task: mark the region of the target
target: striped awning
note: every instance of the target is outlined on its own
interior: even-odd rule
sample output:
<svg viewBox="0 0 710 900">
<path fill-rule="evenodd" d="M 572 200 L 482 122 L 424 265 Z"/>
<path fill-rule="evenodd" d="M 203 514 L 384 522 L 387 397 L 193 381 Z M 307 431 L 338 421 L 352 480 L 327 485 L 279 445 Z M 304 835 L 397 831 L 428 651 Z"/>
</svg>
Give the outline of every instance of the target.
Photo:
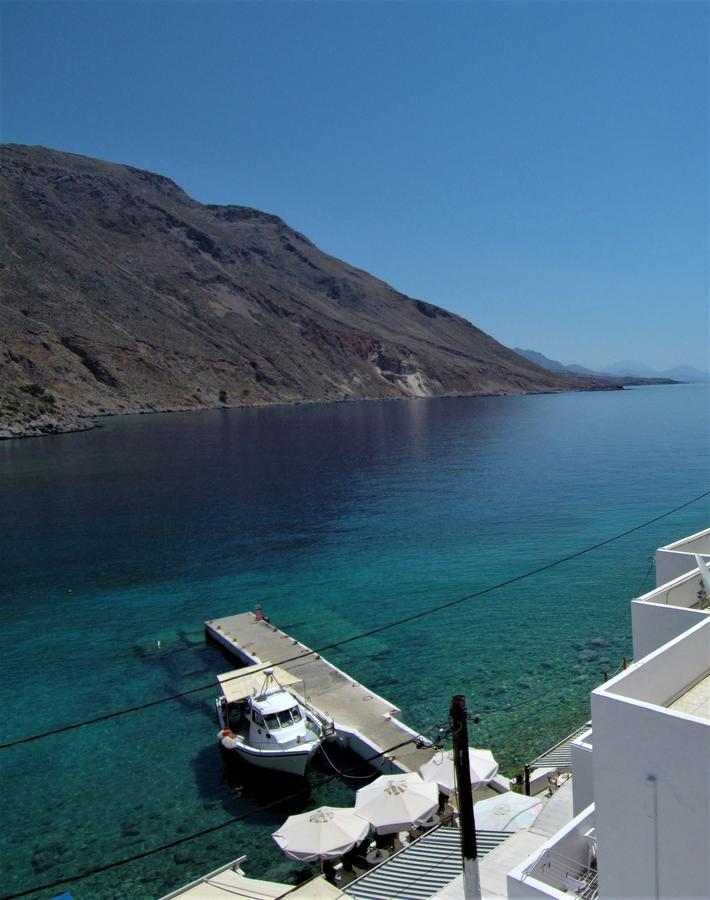
<svg viewBox="0 0 710 900">
<path fill-rule="evenodd" d="M 374 869 L 342 889 L 344 894 L 359 900 L 380 900 L 392 898 L 399 900 L 428 900 L 462 872 L 460 833 L 457 827 L 442 826 L 426 834 Z M 482 857 L 509 838 L 512 833 L 493 831 L 477 831 L 478 855 Z"/>
<path fill-rule="evenodd" d="M 563 770 L 571 770 L 571 745 L 574 740 L 592 727 L 592 722 L 590 721 L 580 727 L 561 741 L 543 753 L 528 765 L 531 768 L 546 767 L 553 767 Z"/>
</svg>

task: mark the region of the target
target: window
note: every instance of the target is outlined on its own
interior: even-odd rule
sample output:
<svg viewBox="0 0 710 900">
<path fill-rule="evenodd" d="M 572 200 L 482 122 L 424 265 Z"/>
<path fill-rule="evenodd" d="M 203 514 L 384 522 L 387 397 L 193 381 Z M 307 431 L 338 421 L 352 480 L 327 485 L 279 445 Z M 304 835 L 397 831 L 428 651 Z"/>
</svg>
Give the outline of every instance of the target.
<svg viewBox="0 0 710 900">
<path fill-rule="evenodd" d="M 256 724 L 261 727 L 265 727 L 265 723 L 264 720 L 260 714 L 253 709 L 253 719 Z"/>
<path fill-rule="evenodd" d="M 278 713 L 279 720 L 281 727 L 286 727 L 301 721 L 302 715 L 299 707 L 296 706 Z"/>
<path fill-rule="evenodd" d="M 280 728 L 280 724 L 278 718 L 276 714 L 270 714 L 266 716 L 266 727 L 270 730 L 276 730 Z"/>
</svg>

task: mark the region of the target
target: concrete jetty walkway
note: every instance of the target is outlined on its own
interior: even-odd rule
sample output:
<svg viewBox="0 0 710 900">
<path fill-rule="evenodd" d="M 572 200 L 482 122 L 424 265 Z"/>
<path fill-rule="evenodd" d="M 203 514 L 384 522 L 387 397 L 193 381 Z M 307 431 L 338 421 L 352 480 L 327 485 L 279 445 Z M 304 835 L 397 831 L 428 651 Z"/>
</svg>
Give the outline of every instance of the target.
<svg viewBox="0 0 710 900">
<path fill-rule="evenodd" d="M 275 663 L 303 681 L 303 696 L 309 703 L 333 721 L 339 741 L 365 760 L 418 734 L 398 719 L 402 712 L 391 703 L 373 692 L 284 632 L 252 613 L 244 613 L 205 622 L 206 636 L 223 646 L 244 664 Z M 415 771 L 435 754 L 434 748 L 409 743 L 370 763 L 383 773 Z M 302 654 L 304 658 L 285 663 L 281 661 Z"/>
</svg>

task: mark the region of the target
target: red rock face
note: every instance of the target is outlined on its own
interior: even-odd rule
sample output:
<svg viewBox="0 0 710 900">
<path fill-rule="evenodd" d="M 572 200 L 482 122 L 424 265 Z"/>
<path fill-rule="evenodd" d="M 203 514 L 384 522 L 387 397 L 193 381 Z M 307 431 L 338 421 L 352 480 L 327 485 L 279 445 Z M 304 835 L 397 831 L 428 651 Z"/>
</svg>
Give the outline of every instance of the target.
<svg viewBox="0 0 710 900">
<path fill-rule="evenodd" d="M 27 433 L 50 425 L 56 430 L 77 427 L 77 416 L 284 402 L 553 391 L 610 386 L 546 371 L 509 350 L 461 318 L 423 301 L 410 299 L 370 275 L 329 256 L 275 216 L 240 206 L 206 206 L 195 202 L 167 178 L 131 168 L 41 148 L 5 145 L 0 152 L 0 293 L 0 434 Z M 40 410 L 19 387 L 36 383 L 55 397 L 54 408 Z"/>
</svg>

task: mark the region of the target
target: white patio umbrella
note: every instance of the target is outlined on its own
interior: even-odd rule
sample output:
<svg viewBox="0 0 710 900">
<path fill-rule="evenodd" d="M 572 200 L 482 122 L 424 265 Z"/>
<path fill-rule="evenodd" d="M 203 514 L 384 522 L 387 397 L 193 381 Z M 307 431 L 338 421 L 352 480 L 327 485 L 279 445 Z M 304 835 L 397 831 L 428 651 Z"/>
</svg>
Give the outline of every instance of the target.
<svg viewBox="0 0 710 900">
<path fill-rule="evenodd" d="M 339 858 L 365 838 L 370 828 L 369 821 L 351 809 L 324 806 L 310 812 L 290 816 L 277 832 L 271 836 L 287 856 L 293 859 L 306 862 Z"/>
<path fill-rule="evenodd" d="M 544 806 L 541 800 L 514 792 L 510 791 L 497 796 L 488 798 L 474 804 L 474 814 L 477 829 L 493 831 L 516 832 L 532 825 Z"/>
<path fill-rule="evenodd" d="M 453 759 L 453 750 L 436 752 L 433 758 L 419 768 L 419 772 L 424 780 L 437 784 L 441 792 L 449 796 L 456 792 L 455 777 Z M 486 783 L 498 773 L 498 764 L 489 750 L 480 749 L 469 747 L 469 763 L 472 789 Z"/>
<path fill-rule="evenodd" d="M 395 833 L 421 823 L 428 819 L 438 808 L 438 789 L 436 785 L 424 782 L 416 772 L 397 775 L 384 775 L 356 792 L 355 810 L 361 815 L 367 818 L 378 834 L 388 834 Z"/>
</svg>

